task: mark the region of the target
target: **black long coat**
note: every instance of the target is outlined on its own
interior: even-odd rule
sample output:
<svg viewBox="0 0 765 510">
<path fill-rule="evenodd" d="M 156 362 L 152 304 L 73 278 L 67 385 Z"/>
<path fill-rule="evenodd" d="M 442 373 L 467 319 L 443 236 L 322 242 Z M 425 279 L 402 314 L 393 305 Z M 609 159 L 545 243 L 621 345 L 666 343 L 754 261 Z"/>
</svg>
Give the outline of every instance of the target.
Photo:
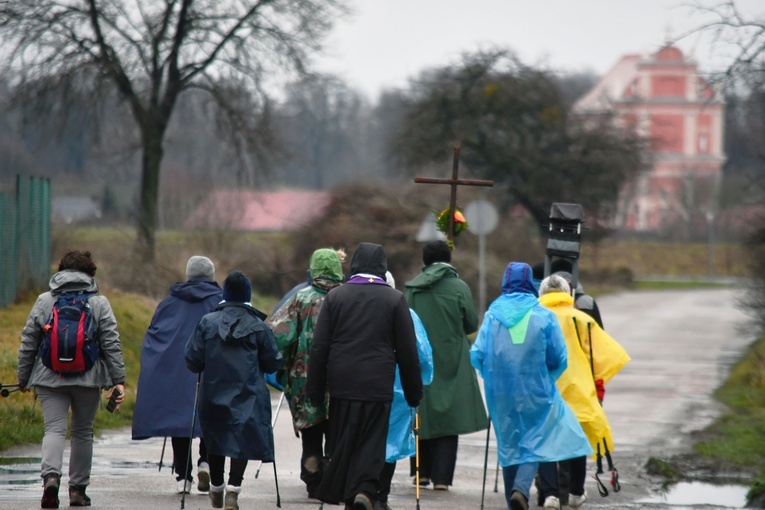
<svg viewBox="0 0 765 510">
<path fill-rule="evenodd" d="M 327 388 L 331 397 L 367 401 L 392 401 L 396 363 L 398 364 L 406 400 L 412 407 L 416 407 L 422 397 L 422 384 L 415 332 L 408 305 L 402 293 L 384 284 L 387 261 L 381 245 L 361 243 L 354 254 L 351 263 L 351 275 L 365 274 L 382 278 L 382 284 L 353 284 L 353 277 L 345 284 L 330 291 L 326 297 L 316 323 L 311 349 L 306 390 L 308 397 L 314 401 L 323 399 Z"/>
</svg>

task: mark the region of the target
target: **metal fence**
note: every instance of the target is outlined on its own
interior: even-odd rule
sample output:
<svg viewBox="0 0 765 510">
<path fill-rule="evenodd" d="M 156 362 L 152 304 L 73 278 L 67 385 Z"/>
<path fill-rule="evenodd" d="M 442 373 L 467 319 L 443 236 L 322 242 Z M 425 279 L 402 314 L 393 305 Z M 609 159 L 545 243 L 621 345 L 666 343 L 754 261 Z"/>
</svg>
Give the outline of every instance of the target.
<svg viewBox="0 0 765 510">
<path fill-rule="evenodd" d="M 16 179 L 15 193 L 0 193 L 0 307 L 8 306 L 23 292 L 38 290 L 46 287 L 50 274 L 51 231 L 51 212 L 50 179 L 25 177 L 19 175 Z"/>
</svg>

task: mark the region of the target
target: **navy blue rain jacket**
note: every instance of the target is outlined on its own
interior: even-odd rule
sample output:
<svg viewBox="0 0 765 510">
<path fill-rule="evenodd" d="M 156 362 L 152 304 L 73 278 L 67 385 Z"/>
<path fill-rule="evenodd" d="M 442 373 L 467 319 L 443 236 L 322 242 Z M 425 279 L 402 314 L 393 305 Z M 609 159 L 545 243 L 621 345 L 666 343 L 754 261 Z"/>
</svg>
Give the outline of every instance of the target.
<svg viewBox="0 0 765 510">
<path fill-rule="evenodd" d="M 276 346 L 271 329 L 257 316 L 258 312 L 247 304 L 223 302 L 213 311 L 202 318 L 186 346 L 186 364 L 192 372 L 203 372 L 201 388 L 199 415 L 203 433 L 209 453 L 233 458 L 274 462 L 274 443 L 271 425 L 271 401 L 263 373 L 277 371 L 284 361 Z"/>
<path fill-rule="evenodd" d="M 172 285 L 170 295 L 159 303 L 144 338 L 141 356 L 141 370 L 138 382 L 137 398 L 133 416 L 132 439 L 143 439 L 153 437 L 188 437 L 192 417 L 197 376 L 186 368 L 184 350 L 187 342 L 200 319 L 215 308 L 222 298 L 222 291 L 216 282 L 190 280 Z M 194 430 L 194 437 L 201 437 L 201 429 L 197 419 Z"/>
</svg>

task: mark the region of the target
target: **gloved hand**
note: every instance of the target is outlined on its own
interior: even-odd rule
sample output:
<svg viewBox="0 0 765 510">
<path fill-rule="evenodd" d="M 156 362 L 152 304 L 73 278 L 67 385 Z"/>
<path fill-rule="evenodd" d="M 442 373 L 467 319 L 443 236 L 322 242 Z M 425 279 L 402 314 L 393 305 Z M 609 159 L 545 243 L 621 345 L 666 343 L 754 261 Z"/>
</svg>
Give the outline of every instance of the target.
<svg viewBox="0 0 765 510">
<path fill-rule="evenodd" d="M 283 391 L 283 386 L 279 383 L 279 379 L 276 372 L 272 373 L 265 373 L 265 380 L 266 384 L 278 390 L 279 391 Z"/>
<path fill-rule="evenodd" d="M 595 381 L 595 383 L 596 391 L 599 402 L 603 403 L 601 402 L 604 400 L 605 390 L 604 381 L 601 379 Z"/>
</svg>

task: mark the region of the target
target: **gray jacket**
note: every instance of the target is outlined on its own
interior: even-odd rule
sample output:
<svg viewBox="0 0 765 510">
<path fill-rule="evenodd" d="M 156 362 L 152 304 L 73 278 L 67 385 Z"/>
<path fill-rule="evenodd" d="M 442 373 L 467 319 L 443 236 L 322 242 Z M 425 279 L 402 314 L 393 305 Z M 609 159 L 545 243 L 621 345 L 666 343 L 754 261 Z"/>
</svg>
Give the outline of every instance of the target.
<svg viewBox="0 0 765 510">
<path fill-rule="evenodd" d="M 50 317 L 57 295 L 67 290 L 85 290 L 89 292 L 98 292 L 98 288 L 93 278 L 84 273 L 73 270 L 64 270 L 53 275 L 49 281 L 50 291 L 39 295 L 29 315 L 22 333 L 21 345 L 19 349 L 17 374 L 19 384 L 27 388 L 35 386 L 51 387 L 74 386 L 109 388 L 117 384 L 123 384 L 125 380 L 125 370 L 116 320 L 107 298 L 98 294 L 91 296 L 88 300 L 96 326 L 96 337 L 99 343 L 101 354 L 92 368 L 81 375 L 61 376 L 43 365 L 38 355 L 44 336 L 43 329 Z"/>
</svg>

